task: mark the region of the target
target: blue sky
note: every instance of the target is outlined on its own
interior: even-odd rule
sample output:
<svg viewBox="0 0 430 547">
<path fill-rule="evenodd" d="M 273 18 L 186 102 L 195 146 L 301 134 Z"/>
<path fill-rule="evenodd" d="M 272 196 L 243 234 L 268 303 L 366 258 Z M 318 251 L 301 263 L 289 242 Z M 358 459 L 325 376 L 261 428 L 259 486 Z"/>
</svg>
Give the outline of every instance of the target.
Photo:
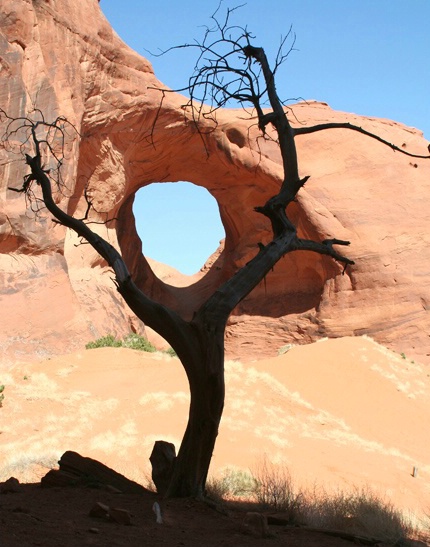
<svg viewBox="0 0 430 547">
<path fill-rule="evenodd" d="M 234 22 L 247 27 L 256 36 L 255 45 L 263 46 L 270 57 L 276 53 L 280 40 L 291 26 L 296 35 L 295 50 L 289 57 L 277 81 L 278 94 L 284 99 L 299 97 L 327 102 L 334 109 L 395 120 L 421 129 L 430 140 L 430 0 L 264 0 L 250 0 L 234 14 Z M 134 211 L 145 254 L 189 274 L 197 271 L 216 248 L 223 234 L 215 202 L 206 191 L 193 185 L 176 183 L 151 186 L 137 193 Z M 194 67 L 195 52 L 183 50 L 161 57 L 155 57 L 150 54 L 203 36 L 203 26 L 210 23 L 210 16 L 218 6 L 218 0 L 194 0 L 143 2 L 139 0 L 101 0 L 101 7 L 115 30 L 127 44 L 152 62 L 157 77 L 171 88 L 184 87 Z M 232 7 L 244 3 L 239 0 L 233 3 L 225 1 L 223 5 Z M 165 214 L 162 219 L 157 203 L 162 202 Z M 176 240 L 172 240 L 172 223 L 175 227 Z M 168 220 L 168 232 L 163 228 Z"/>
</svg>

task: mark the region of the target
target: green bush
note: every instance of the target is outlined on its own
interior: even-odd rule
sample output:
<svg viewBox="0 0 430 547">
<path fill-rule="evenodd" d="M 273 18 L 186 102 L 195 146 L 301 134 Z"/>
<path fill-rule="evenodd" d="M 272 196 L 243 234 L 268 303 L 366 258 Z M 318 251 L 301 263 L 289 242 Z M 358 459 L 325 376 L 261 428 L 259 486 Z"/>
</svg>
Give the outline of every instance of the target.
<svg viewBox="0 0 430 547">
<path fill-rule="evenodd" d="M 104 347 L 124 347 L 137 350 L 148 352 L 155 352 L 156 348 L 144 337 L 133 333 L 131 333 L 122 340 L 116 339 L 115 336 L 110 334 L 100 338 L 92 342 L 87 343 L 85 347 L 87 349 L 92 349 Z"/>
<path fill-rule="evenodd" d="M 131 333 L 125 337 L 122 343 L 122 346 L 132 349 L 148 352 L 153 352 L 157 351 L 155 347 L 144 337 L 137 334 Z"/>
<path fill-rule="evenodd" d="M 177 357 L 177 354 L 175 350 L 171 347 L 169 347 L 166 351 L 165 349 L 165 353 L 171 356 L 172 357 Z"/>
<path fill-rule="evenodd" d="M 4 396 L 3 392 L 5 388 L 5 386 L 4 385 L 0 385 L 0 407 L 2 407 L 3 399 L 4 401 Z"/>
<path fill-rule="evenodd" d="M 122 346 L 122 342 L 121 340 L 117 340 L 114 335 L 107 335 L 105 336 L 100 338 L 92 342 L 87 343 L 85 347 L 87 349 L 94 349 L 104 347 L 120 347 Z"/>
</svg>

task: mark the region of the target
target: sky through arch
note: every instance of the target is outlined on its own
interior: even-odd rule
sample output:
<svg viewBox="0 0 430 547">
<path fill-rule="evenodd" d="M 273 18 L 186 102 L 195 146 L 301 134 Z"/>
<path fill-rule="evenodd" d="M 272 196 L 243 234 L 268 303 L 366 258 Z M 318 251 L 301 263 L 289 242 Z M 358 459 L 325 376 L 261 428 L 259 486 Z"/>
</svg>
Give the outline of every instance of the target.
<svg viewBox="0 0 430 547">
<path fill-rule="evenodd" d="M 216 200 L 206 189 L 188 182 L 178 182 L 174 183 L 154 183 L 140 189 L 136 194 L 133 209 L 136 221 L 136 228 L 142 243 L 142 250 L 145 255 L 159 262 L 170 265 L 184 274 L 191 275 L 195 273 L 202 267 L 209 256 L 218 248 L 220 240 L 224 238 L 225 234 Z"/>
</svg>

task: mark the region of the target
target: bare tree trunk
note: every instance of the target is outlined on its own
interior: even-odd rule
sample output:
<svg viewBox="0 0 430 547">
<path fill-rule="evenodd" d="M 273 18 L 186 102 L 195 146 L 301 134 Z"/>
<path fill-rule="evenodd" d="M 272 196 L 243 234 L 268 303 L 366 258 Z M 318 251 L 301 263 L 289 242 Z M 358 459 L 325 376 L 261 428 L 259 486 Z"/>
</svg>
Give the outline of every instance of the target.
<svg viewBox="0 0 430 547">
<path fill-rule="evenodd" d="M 170 497 L 177 497 L 192 496 L 200 498 L 204 497 L 206 481 L 223 411 L 225 394 L 224 365 L 224 333 L 225 325 L 221 324 L 200 333 L 198 347 L 192 349 L 193 353 L 186 367 L 190 388 L 191 396 L 188 423 L 175 464 L 169 488 L 166 495 Z M 182 357 L 182 364 L 186 358 Z"/>
</svg>

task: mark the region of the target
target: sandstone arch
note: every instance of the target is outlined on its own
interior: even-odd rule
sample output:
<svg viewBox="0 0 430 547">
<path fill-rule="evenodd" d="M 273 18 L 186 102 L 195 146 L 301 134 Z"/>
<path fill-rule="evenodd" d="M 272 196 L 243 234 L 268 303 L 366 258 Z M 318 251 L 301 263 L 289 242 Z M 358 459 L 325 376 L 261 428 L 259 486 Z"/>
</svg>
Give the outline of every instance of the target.
<svg viewBox="0 0 430 547">
<path fill-rule="evenodd" d="M 186 305 L 183 291 L 173 290 L 154 278 L 142 257 L 132 253 L 126 257 L 141 283 L 156 297 L 191 314 L 193 305 L 235 268 L 249 260 L 258 243 L 249 236 L 254 227 L 263 241 L 266 228 L 262 217 L 247 212 L 271 194 L 280 176 L 279 158 L 273 146 L 263 142 L 261 158 L 248 139 L 248 122 L 237 119 L 237 112 L 219 112 L 219 124 L 208 140 L 209 158 L 191 123 L 182 96 L 167 94 L 153 134 L 155 148 L 149 138 L 160 104 L 160 94 L 155 88 L 162 86 L 153 73 L 150 63 L 124 45 L 111 29 L 96 2 L 63 0 L 52 3 L 5 0 L 2 8 L 0 57 L 9 84 L 0 89 L 1 104 L 11 115 L 20 115 L 33 103 L 48 115 L 65 114 L 77 127 L 84 138 L 69 145 L 68 180 L 75 181 L 64 201 L 69 212 L 84 210 L 83 191 L 86 181 L 94 181 L 101 211 L 119 219 L 100 228 L 114 244 L 119 241 L 123 249 L 131 240 L 124 227 L 132 194 L 141 182 L 176 177 L 204 185 L 217 198 L 228 235 L 225 250 L 209 273 L 188 292 Z M 427 360 L 430 297 L 428 273 L 424 265 L 429 263 L 429 222 L 425 205 L 428 193 L 429 165 L 418 159 L 414 169 L 406 159 L 357 135 L 340 130 L 302 137 L 298 144 L 303 173 L 313 175 L 296 203 L 300 229 L 326 237 L 335 235 L 351 240 L 352 257 L 357 262 L 349 277 L 340 275 L 340 271 L 323 259 L 308 263 L 304 252 L 293 265 L 284 260 L 237 310 L 228 327 L 227 353 L 252 358 L 256 351 L 271 354 L 288 341 L 307 342 L 324 335 L 333 336 L 367 333 L 396 350 Z M 10 320 L 0 335 L 4 358 L 14 356 L 17 349 L 23 353 L 67 351 L 107 332 L 143 328 L 118 300 L 102 262 L 86 247 L 75 247 L 76 240 L 62 228 L 42 219 L 45 225 L 34 225 L 23 212 L 21 200 L 6 188 L 22 178 L 25 168 L 1 147 L 0 240 L 2 286 L 1 307 Z M 358 123 L 394 142 L 404 143 L 410 149 L 422 150 L 426 144 L 420 131 L 393 122 L 336 113 L 320 102 L 293 106 L 301 124 L 343 120 Z M 297 296 L 298 307 L 264 309 L 264 320 L 258 315 L 262 295 L 279 306 L 279 295 Z M 22 307 L 40 321 L 22 330 Z M 95 296 L 87 298 L 92 279 L 99 280 Z M 50 316 L 43 316 L 40 302 L 50 302 Z M 273 334 L 268 340 L 259 334 L 262 323 Z M 300 267 L 304 285 L 297 287 L 295 273 Z M 241 210 L 232 207 L 232 195 L 245 206 Z M 112 317 L 106 317 L 103 308 L 116 310 Z M 327 161 L 327 149 L 339 151 Z M 405 193 L 405 180 L 414 191 Z M 308 292 L 316 281 L 319 290 Z"/>
</svg>

